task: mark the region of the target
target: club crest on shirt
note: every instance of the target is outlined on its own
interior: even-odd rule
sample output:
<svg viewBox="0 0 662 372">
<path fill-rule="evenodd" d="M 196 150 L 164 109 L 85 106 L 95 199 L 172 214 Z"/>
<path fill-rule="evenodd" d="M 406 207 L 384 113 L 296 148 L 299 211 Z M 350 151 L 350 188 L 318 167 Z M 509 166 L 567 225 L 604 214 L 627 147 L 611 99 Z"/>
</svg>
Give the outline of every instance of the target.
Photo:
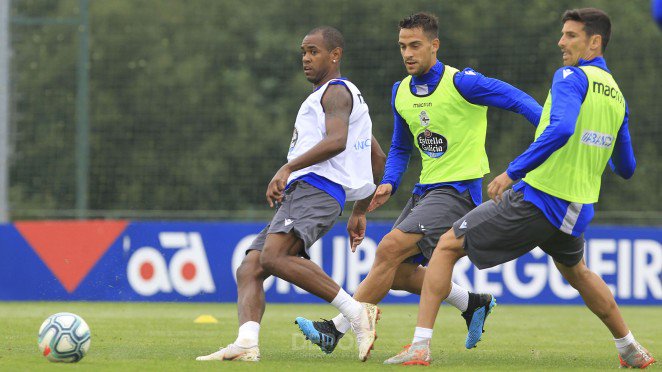
<svg viewBox="0 0 662 372">
<path fill-rule="evenodd" d="M 422 152 L 429 156 L 433 158 L 438 158 L 442 156 L 447 150 L 447 141 L 445 137 L 437 133 L 432 132 L 428 129 L 424 129 L 426 130 L 418 134 L 417 139 L 418 145 Z"/>
<path fill-rule="evenodd" d="M 297 142 L 298 138 L 298 132 L 296 127 L 295 126 L 293 133 L 293 134 L 290 145 L 289 151 L 292 151 L 294 148 Z"/>
<path fill-rule="evenodd" d="M 420 123 L 422 127 L 426 127 L 429 125 L 430 119 L 426 111 L 424 110 L 422 110 L 419 115 Z"/>
</svg>

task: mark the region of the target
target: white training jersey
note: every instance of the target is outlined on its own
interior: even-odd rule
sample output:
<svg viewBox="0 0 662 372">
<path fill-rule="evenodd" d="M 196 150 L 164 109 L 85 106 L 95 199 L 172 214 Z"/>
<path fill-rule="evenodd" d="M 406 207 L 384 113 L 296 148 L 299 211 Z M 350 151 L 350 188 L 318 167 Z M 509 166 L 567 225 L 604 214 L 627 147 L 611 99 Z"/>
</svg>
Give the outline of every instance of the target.
<svg viewBox="0 0 662 372">
<path fill-rule="evenodd" d="M 290 161 L 305 153 L 326 137 L 325 113 L 321 103 L 322 98 L 330 83 L 334 81 L 343 83 L 350 91 L 353 103 L 349 121 L 347 141 L 345 150 L 332 158 L 294 172 L 290 176 L 287 183 L 308 173 L 314 173 L 343 186 L 347 201 L 361 200 L 371 195 L 376 187 L 373 182 L 373 177 L 371 163 L 371 152 L 372 124 L 369 114 L 368 107 L 357 87 L 348 80 L 340 79 L 335 79 L 326 83 L 310 95 L 303 103 L 297 115 L 294 132 L 287 159 Z"/>
</svg>

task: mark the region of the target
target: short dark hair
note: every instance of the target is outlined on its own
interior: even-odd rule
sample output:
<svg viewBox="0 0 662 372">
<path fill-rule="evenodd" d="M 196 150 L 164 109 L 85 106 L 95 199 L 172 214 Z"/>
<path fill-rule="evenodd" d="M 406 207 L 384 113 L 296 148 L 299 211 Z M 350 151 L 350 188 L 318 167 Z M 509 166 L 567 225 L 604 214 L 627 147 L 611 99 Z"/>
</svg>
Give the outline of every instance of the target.
<svg viewBox="0 0 662 372">
<path fill-rule="evenodd" d="M 602 10 L 595 8 L 584 8 L 578 9 L 566 10 L 562 17 L 562 22 L 564 23 L 569 20 L 580 22 L 584 24 L 584 31 L 590 36 L 597 34 L 602 37 L 602 53 L 605 51 L 611 35 L 611 22 L 609 16 Z"/>
<path fill-rule="evenodd" d="M 406 29 L 421 28 L 430 40 L 438 38 L 438 18 L 434 14 L 425 12 L 420 12 L 413 14 L 409 15 L 399 22 L 399 29 Z"/>
<path fill-rule="evenodd" d="M 344 49 L 344 38 L 341 32 L 337 29 L 333 27 L 329 26 L 322 26 L 314 28 L 306 35 L 311 35 L 321 33 L 324 41 L 325 46 L 328 51 L 332 51 L 336 48 Z"/>
</svg>

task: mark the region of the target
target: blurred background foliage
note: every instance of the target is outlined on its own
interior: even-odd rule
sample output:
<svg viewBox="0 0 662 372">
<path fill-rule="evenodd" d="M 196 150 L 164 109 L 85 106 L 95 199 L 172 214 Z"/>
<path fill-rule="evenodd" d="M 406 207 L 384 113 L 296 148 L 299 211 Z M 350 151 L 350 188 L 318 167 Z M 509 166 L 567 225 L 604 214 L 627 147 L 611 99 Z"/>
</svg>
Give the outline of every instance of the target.
<svg viewBox="0 0 662 372">
<path fill-rule="evenodd" d="M 390 102 L 391 85 L 406 75 L 397 46 L 397 23 L 406 15 L 424 9 L 440 16 L 440 61 L 461 69 L 468 66 L 490 77 L 500 78 L 528 92 L 542 105 L 554 72 L 562 63 L 557 44 L 561 28 L 560 16 L 565 9 L 589 6 L 601 7 L 612 16 L 613 34 L 605 57 L 630 106 L 630 127 L 638 165 L 634 178 L 627 182 L 606 171 L 596 220 L 605 223 L 661 225 L 660 119 L 662 112 L 659 71 L 662 58 L 662 33 L 652 21 L 649 0 L 539 1 L 432 1 L 334 0 L 322 1 L 192 0 L 113 0 L 89 2 L 89 166 L 86 217 L 150 219 L 269 219 L 272 213 L 264 199 L 265 188 L 276 170 L 284 163 L 298 107 L 312 90 L 302 73 L 299 49 L 304 34 L 322 24 L 336 26 L 345 35 L 346 45 L 341 71 L 360 88 L 371 110 L 375 135 L 385 150 L 389 147 L 393 123 Z M 79 27 L 56 20 L 80 17 L 82 8 L 79 0 L 13 0 L 11 7 L 11 84 L 10 211 L 12 219 L 76 217 L 76 109 Z M 492 173 L 485 177 L 488 182 L 531 143 L 535 129 L 519 115 L 490 108 L 487 147 Z M 418 176 L 421 161 L 416 153 L 398 194 L 373 217 L 396 218 Z"/>
</svg>

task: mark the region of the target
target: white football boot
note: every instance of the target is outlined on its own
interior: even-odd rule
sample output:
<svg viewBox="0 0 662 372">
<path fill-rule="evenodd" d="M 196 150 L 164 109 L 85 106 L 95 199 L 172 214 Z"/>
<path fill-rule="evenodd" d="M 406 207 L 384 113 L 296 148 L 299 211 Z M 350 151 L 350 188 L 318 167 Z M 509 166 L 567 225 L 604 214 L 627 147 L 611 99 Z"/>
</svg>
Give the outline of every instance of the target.
<svg viewBox="0 0 662 372">
<path fill-rule="evenodd" d="M 361 315 L 357 321 L 351 323 L 351 327 L 356 336 L 358 348 L 358 359 L 363 362 L 367 360 L 373 347 L 375 341 L 377 337 L 375 327 L 380 315 L 380 310 L 376 305 L 362 302 L 363 308 Z"/>
<path fill-rule="evenodd" d="M 260 354 L 258 345 L 246 348 L 233 344 L 229 344 L 229 345 L 211 354 L 204 356 L 200 356 L 195 359 L 198 361 L 237 361 L 258 362 L 260 359 Z"/>
</svg>

